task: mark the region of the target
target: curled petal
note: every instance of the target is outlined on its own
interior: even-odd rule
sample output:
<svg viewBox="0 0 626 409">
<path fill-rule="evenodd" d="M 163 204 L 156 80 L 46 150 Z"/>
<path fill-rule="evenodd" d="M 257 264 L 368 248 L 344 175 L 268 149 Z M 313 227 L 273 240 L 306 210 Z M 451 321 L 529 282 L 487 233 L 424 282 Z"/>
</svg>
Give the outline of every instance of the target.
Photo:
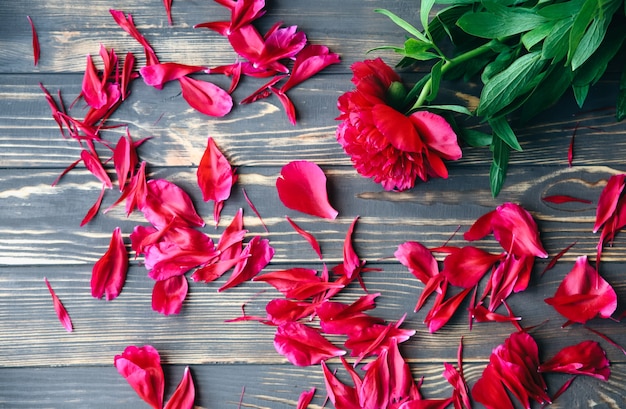
<svg viewBox="0 0 626 409">
<path fill-rule="evenodd" d="M 402 265 L 408 268 L 410 273 L 414 275 L 419 280 L 424 284 L 428 284 L 429 280 L 439 274 L 439 270 L 437 262 L 431 251 L 420 243 L 411 241 L 400 244 L 394 255 Z"/>
<path fill-rule="evenodd" d="M 95 263 L 92 270 L 91 287 L 91 293 L 94 298 L 100 298 L 105 295 L 107 301 L 114 299 L 119 295 L 125 282 L 128 265 L 128 256 L 123 241 L 120 228 L 116 227 L 113 232 L 109 247 L 105 254 Z"/>
<path fill-rule="evenodd" d="M 553 357 L 539 366 L 538 370 L 541 372 L 557 372 L 578 375 L 588 375 L 606 381 L 608 380 L 611 372 L 609 367 L 610 363 L 605 352 L 597 342 L 593 341 L 584 341 L 578 344 L 566 347 L 561 350 Z"/>
<path fill-rule="evenodd" d="M 600 228 L 616 211 L 619 199 L 626 183 L 626 174 L 618 174 L 610 177 L 605 187 L 601 193 L 596 210 L 596 220 L 593 228 L 593 232 L 596 233 Z"/>
<path fill-rule="evenodd" d="M 274 345 L 277 351 L 284 356 L 293 364 L 297 366 L 307 366 L 317 364 L 327 359 L 344 355 L 345 351 L 338 348 L 333 345 L 316 330 L 297 322 L 289 322 L 281 325 L 277 328 L 274 340 Z"/>
<path fill-rule="evenodd" d="M 67 332 L 73 332 L 73 326 L 70 317 L 62 303 L 51 286 L 48 280 L 44 276 L 44 281 L 51 295 L 53 301 L 53 305 L 57 316 L 60 321 Z"/>
<path fill-rule="evenodd" d="M 190 106 L 203 114 L 216 117 L 223 117 L 231 111 L 233 104 L 232 97 L 225 91 L 216 85 L 209 82 L 201 81 L 184 76 L 178 79 L 181 86 L 183 98 L 187 101 Z"/>
<path fill-rule="evenodd" d="M 377 104 L 372 109 L 372 113 L 375 125 L 379 131 L 388 141 L 392 146 L 401 151 L 408 152 L 420 152 L 424 149 L 424 145 L 417 130 L 413 125 L 410 119 L 386 104 Z"/>
<path fill-rule="evenodd" d="M 322 45 L 308 45 L 296 55 L 289 79 L 284 83 L 280 89 L 283 93 L 316 74 L 328 66 L 340 62 L 340 55 L 331 53 L 327 47 Z"/>
<path fill-rule="evenodd" d="M 119 373 L 123 376 L 140 397 L 154 409 L 162 409 L 163 405 L 164 385 L 164 376 L 160 362 L 160 356 L 157 350 L 149 345 L 141 347 L 128 346 L 121 355 L 116 355 L 114 359 L 114 365 Z"/>
<path fill-rule="evenodd" d="M 164 315 L 178 314 L 182 308 L 183 301 L 186 297 L 188 290 L 188 283 L 186 277 L 183 275 L 177 275 L 156 282 L 153 288 L 152 299 L 152 309 Z"/>
<path fill-rule="evenodd" d="M 437 153 L 436 157 L 440 157 L 447 160 L 457 160 L 462 157 L 462 153 L 458 143 L 457 137 L 450 124 L 441 116 L 428 111 L 419 111 L 410 115 L 409 118 L 419 133 L 420 137 L 429 149 Z"/>
<path fill-rule="evenodd" d="M 87 54 L 87 62 L 82 84 L 82 95 L 88 105 L 95 109 L 98 109 L 106 105 L 107 101 L 107 95 L 104 89 L 104 83 L 99 77 L 91 56 L 92 55 Z"/>
<path fill-rule="evenodd" d="M 81 150 L 81 157 L 87 169 L 103 183 L 107 188 L 112 189 L 112 183 L 108 175 L 104 169 L 100 160 L 96 153 L 89 152 L 88 150 Z"/>
<path fill-rule="evenodd" d="M 263 239 L 259 236 L 254 236 L 241 253 L 241 261 L 238 262 L 230 278 L 223 286 L 218 289 L 220 292 L 240 284 L 245 281 L 249 280 L 256 276 L 271 260 L 275 251 L 269 244 L 269 240 Z"/>
<path fill-rule="evenodd" d="M 444 326 L 448 322 L 459 307 L 461 303 L 470 292 L 472 288 L 467 288 L 444 301 L 440 300 L 443 296 L 439 297 L 436 304 L 428 313 L 424 320 L 428 327 L 430 333 L 434 333 Z M 441 293 L 441 295 L 445 294 L 445 291 Z"/>
<path fill-rule="evenodd" d="M 138 30 L 135 25 L 131 14 L 125 15 L 122 11 L 110 9 L 110 13 L 117 24 L 143 46 L 146 55 L 147 65 L 157 64 L 159 61 L 153 49 L 149 43 L 145 38 Z"/>
<path fill-rule="evenodd" d="M 161 63 L 143 66 L 139 71 L 146 84 L 160 89 L 167 82 L 179 79 L 190 74 L 206 70 L 208 68 L 201 66 L 192 66 L 183 64 L 167 62 L 169 63 Z"/>
<path fill-rule="evenodd" d="M 320 246 L 316 238 L 310 233 L 304 230 L 294 222 L 286 215 L 286 219 L 289 223 L 294 229 L 299 234 L 310 244 L 313 249 L 317 254 L 321 261 L 322 255 Z"/>
<path fill-rule="evenodd" d="M 276 186 L 280 200 L 286 207 L 311 215 L 329 219 L 335 219 L 338 213 L 329 203 L 326 188 L 327 179 L 324 173 L 317 164 L 307 161 L 293 161 L 284 166 L 281 170 L 281 174 L 276 181 Z"/>
<path fill-rule="evenodd" d="M 164 409 L 194 409 L 195 393 L 195 388 L 189 367 L 186 367 L 184 371 L 183 377 L 180 382 L 175 391 L 166 404 Z"/>
</svg>

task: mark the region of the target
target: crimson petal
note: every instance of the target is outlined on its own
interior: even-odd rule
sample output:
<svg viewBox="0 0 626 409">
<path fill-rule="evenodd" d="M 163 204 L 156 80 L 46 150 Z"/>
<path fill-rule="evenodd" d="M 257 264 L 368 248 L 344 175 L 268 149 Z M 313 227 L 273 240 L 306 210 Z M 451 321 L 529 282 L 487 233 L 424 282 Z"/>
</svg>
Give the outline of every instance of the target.
<svg viewBox="0 0 626 409">
<path fill-rule="evenodd" d="M 216 117 L 223 117 L 231 111 L 233 104 L 232 97 L 225 91 L 213 83 L 201 81 L 184 76 L 178 79 L 181 86 L 183 98 L 187 101 L 190 106 L 203 114 Z"/>
<path fill-rule="evenodd" d="M 73 331 L 73 327 L 70 316 L 48 281 L 46 277 L 44 277 L 44 281 L 51 295 L 53 301 L 53 305 L 57 316 L 59 320 L 68 333 Z"/>
<path fill-rule="evenodd" d="M 553 357 L 539 366 L 538 369 L 541 372 L 557 372 L 578 375 L 588 375 L 600 379 L 607 382 L 611 372 L 609 367 L 610 363 L 605 352 L 597 342 L 593 341 L 583 341 L 581 343 L 563 348 Z"/>
<path fill-rule="evenodd" d="M 34 65 L 38 65 L 38 63 L 40 56 L 40 46 L 36 29 L 35 28 L 34 24 L 30 16 L 27 16 L 31 29 L 32 35 L 32 45 L 33 49 Z"/>
<path fill-rule="evenodd" d="M 160 356 L 157 350 L 148 344 L 142 347 L 128 346 L 121 355 L 116 355 L 114 359 L 114 365 L 119 373 L 123 376 L 139 396 L 154 409 L 162 409 L 163 405 L 164 385 L 164 376 L 160 361 Z"/>
<path fill-rule="evenodd" d="M 317 364 L 327 359 L 344 355 L 345 351 L 334 346 L 316 330 L 300 323 L 294 322 L 289 322 L 281 325 L 277 328 L 274 340 L 274 345 L 278 353 L 282 354 L 293 364 L 297 366 L 307 366 Z"/>
<path fill-rule="evenodd" d="M 186 297 L 188 290 L 188 283 L 186 277 L 183 275 L 177 275 L 156 282 L 153 288 L 152 299 L 152 309 L 164 315 L 178 314 L 182 308 L 183 301 Z"/>
<path fill-rule="evenodd" d="M 259 236 L 255 236 L 250 241 L 241 254 L 242 259 L 237 264 L 231 276 L 225 284 L 217 290 L 220 292 L 238 285 L 245 281 L 249 280 L 256 276 L 271 260 L 275 251 L 269 244 L 269 240 L 263 239 Z"/>
<path fill-rule="evenodd" d="M 412 121 L 403 114 L 385 104 L 377 104 L 372 107 L 372 115 L 375 125 L 378 130 L 387 140 L 393 147 L 404 152 L 413 152 L 418 153 L 424 151 L 424 145 L 417 130 L 413 125 Z"/>
<path fill-rule="evenodd" d="M 276 186 L 280 200 L 286 207 L 311 215 L 329 219 L 335 219 L 338 213 L 329 203 L 326 188 L 327 179 L 324 173 L 318 165 L 312 162 L 306 161 L 293 161 L 284 166 L 281 170 L 281 174 L 276 181 Z"/>
<path fill-rule="evenodd" d="M 194 409 L 195 393 L 195 388 L 189 367 L 186 367 L 184 371 L 183 377 L 180 382 L 175 391 L 163 409 Z"/>
<path fill-rule="evenodd" d="M 301 228 L 286 215 L 286 219 L 289 223 L 294 229 L 299 234 L 310 244 L 313 249 L 318 255 L 321 261 L 322 255 L 321 251 L 320 246 L 316 238 L 310 233 L 306 231 Z"/>
<path fill-rule="evenodd" d="M 218 148 L 213 138 L 209 137 L 206 148 L 200 161 L 197 171 L 197 181 L 203 196 L 204 201 L 214 200 L 214 220 L 216 227 L 219 222 L 220 213 L 224 203 L 230 196 L 233 184 L 237 181 L 237 177 L 228 160 Z"/>
<path fill-rule="evenodd" d="M 123 241 L 120 228 L 116 227 L 113 232 L 108 250 L 94 265 L 92 270 L 91 287 L 91 293 L 94 298 L 100 298 L 104 295 L 107 301 L 114 299 L 119 295 L 125 282 L 128 265 L 128 256 Z"/>
</svg>

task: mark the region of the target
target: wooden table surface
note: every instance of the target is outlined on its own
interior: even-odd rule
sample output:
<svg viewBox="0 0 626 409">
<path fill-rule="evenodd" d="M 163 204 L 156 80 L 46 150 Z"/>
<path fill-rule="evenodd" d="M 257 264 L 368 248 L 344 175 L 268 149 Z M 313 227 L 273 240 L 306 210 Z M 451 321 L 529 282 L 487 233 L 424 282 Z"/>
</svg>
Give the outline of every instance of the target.
<svg viewBox="0 0 626 409">
<path fill-rule="evenodd" d="M 463 159 L 449 165 L 450 178 L 430 181 L 404 193 L 385 192 L 380 186 L 357 175 L 335 138 L 338 95 L 352 88 L 350 64 L 366 58 L 366 49 L 403 42 L 403 32 L 372 9 L 383 6 L 411 21 L 418 21 L 418 2 L 406 0 L 323 0 L 309 1 L 267 0 L 267 14 L 258 22 L 264 30 L 277 21 L 300 27 L 312 43 L 325 44 L 343 60 L 289 92 L 298 111 L 298 124 L 292 127 L 275 97 L 236 108 L 224 118 L 214 119 L 190 109 L 173 83 L 158 91 L 138 80 L 133 83 L 131 97 L 115 112 L 112 121 L 127 124 L 134 138 L 154 137 L 139 148 L 139 156 L 148 163 L 149 177 L 165 178 L 184 187 L 209 225 L 202 229 L 215 239 L 238 209 L 243 207 L 248 234 L 266 237 L 277 252 L 265 272 L 294 267 L 321 268 L 341 263 L 344 237 L 352 220 L 360 215 L 353 237 L 356 252 L 381 272 L 363 275 L 368 291 L 382 293 L 372 314 L 393 322 L 406 313 L 405 327 L 417 333 L 400 347 L 427 397 L 448 397 L 453 390 L 441 375 L 444 362 L 456 362 L 457 347 L 463 336 L 465 375 L 471 387 L 479 378 L 493 348 L 515 330 L 509 323 L 475 324 L 470 332 L 465 312 L 458 314 L 441 331 L 431 335 L 423 323 L 428 306 L 417 314 L 412 310 L 423 286 L 391 256 L 399 244 L 412 239 L 430 247 L 441 245 L 460 227 L 461 234 L 478 217 L 505 202 L 518 202 L 533 214 L 538 223 L 543 244 L 552 257 L 575 240 L 577 244 L 543 277 L 538 276 L 549 260 L 538 260 L 529 290 L 510 297 L 510 306 L 525 326 L 541 325 L 533 331 L 544 360 L 564 346 L 590 339 L 599 341 L 610 358 L 612 374 L 608 382 L 580 376 L 552 408 L 626 408 L 626 356 L 616 348 L 579 325 L 561 328 L 564 319 L 542 300 L 551 295 L 580 254 L 594 260 L 598 235 L 592 233 L 598 196 L 609 176 L 625 171 L 626 123 L 615 123 L 614 111 L 619 75 L 613 72 L 593 88 L 585 108 L 578 110 L 570 93 L 558 105 L 518 131 L 524 152 L 512 154 L 508 179 L 498 198 L 491 197 L 488 180 L 490 151 L 465 147 Z M 80 154 L 79 144 L 61 137 L 38 83 L 43 83 L 54 95 L 59 88 L 69 103 L 80 92 L 86 54 L 97 55 L 100 43 L 121 55 L 132 50 L 143 64 L 142 48 L 116 25 L 109 13 L 110 7 L 131 13 L 161 60 L 212 66 L 231 63 L 236 59 L 226 40 L 213 32 L 193 28 L 193 24 L 227 18 L 226 9 L 209 0 L 173 0 L 174 25 L 169 27 L 161 0 L 22 0 L 6 2 L 0 8 L 0 408 L 147 408 L 114 367 L 112 358 L 127 346 L 151 344 L 158 349 L 165 365 L 166 397 L 173 391 L 186 365 L 191 368 L 197 391 L 197 408 L 237 408 L 243 392 L 241 408 L 294 408 L 301 391 L 318 388 L 311 409 L 323 406 L 325 391 L 321 367 L 294 367 L 273 349 L 274 328 L 255 322 L 224 323 L 241 315 L 242 304 L 249 315 L 263 315 L 265 304 L 279 294 L 262 282 L 248 282 L 223 293 L 216 292 L 225 279 L 209 284 L 190 282 L 190 293 L 179 316 L 163 316 L 151 310 L 152 280 L 148 278 L 141 258 L 133 259 L 122 294 L 110 303 L 90 297 L 91 266 L 105 252 L 113 228 L 121 226 L 127 246 L 133 226 L 145 222 L 139 213 L 126 218 L 122 208 L 101 214 L 83 228 L 78 224 L 100 192 L 100 184 L 81 164 L 53 188 L 50 183 Z M 287 209 L 279 201 L 274 184 L 283 164 L 298 159 L 314 161 L 327 173 L 330 201 L 339 212 L 337 220 L 323 220 Z M 213 137 L 240 176 L 223 210 L 219 229 L 211 227 L 212 203 L 204 203 L 194 178 L 209 135 Z M 619 233 L 613 246 L 605 251 L 600 273 L 614 286 L 620 300 L 626 297 L 626 236 Z M 43 277 L 47 277 L 71 315 L 76 330 L 67 334 L 56 318 Z M 623 323 L 596 319 L 588 325 L 626 346 Z M 285 220 L 285 214 L 318 238 L 324 255 L 323 263 Z M 41 45 L 41 61 L 34 68 L 28 14 L 33 18 Z M 547 204 L 540 199 L 551 194 L 570 194 L 594 203 Z M 470 99 L 478 94 L 476 84 L 449 84 L 446 92 Z M 263 83 L 247 77 L 233 95 L 237 102 Z M 243 187 L 268 226 L 267 234 L 243 198 Z M 549 392 L 554 394 L 568 376 L 548 375 Z M 363 293 L 355 284 L 338 297 L 347 303 Z M 576 126 L 574 167 L 567 167 L 567 150 Z M 393 65 L 399 58 L 387 53 L 377 53 Z M 117 200 L 113 193 L 105 195 L 103 208 Z M 497 243 L 485 239 L 483 248 L 497 251 Z M 229 79 L 215 75 L 214 81 L 227 88 Z M 460 232 L 451 239 L 452 246 L 464 243 Z"/>
</svg>

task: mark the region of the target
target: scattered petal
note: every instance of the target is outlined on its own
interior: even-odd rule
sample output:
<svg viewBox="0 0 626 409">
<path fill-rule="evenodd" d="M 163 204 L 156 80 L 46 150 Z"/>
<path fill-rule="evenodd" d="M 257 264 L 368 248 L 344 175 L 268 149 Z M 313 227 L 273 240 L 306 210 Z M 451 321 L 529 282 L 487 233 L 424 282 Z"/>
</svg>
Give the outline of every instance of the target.
<svg viewBox="0 0 626 409">
<path fill-rule="evenodd" d="M 281 325 L 277 328 L 274 340 L 274 345 L 278 353 L 284 356 L 293 364 L 297 366 L 308 366 L 317 364 L 327 359 L 344 355 L 345 351 L 334 346 L 316 330 L 300 323 L 294 322 L 289 322 Z"/>
<path fill-rule="evenodd" d="M 31 29 L 32 35 L 32 44 L 34 61 L 34 65 L 37 66 L 39 61 L 40 55 L 40 46 L 38 38 L 38 35 L 33 22 L 30 16 L 27 16 Z"/>
<path fill-rule="evenodd" d="M 270 232 L 269 231 L 261 216 L 256 207 L 252 202 L 246 192 L 244 188 L 242 188 L 242 192 L 245 200 L 249 206 L 255 214 L 260 221 L 264 229 L 268 234 Z"/>
<path fill-rule="evenodd" d="M 578 375 L 588 375 L 606 381 L 608 380 L 611 372 L 609 367 L 610 363 L 605 352 L 597 342 L 593 341 L 583 341 L 581 343 L 563 348 L 553 357 L 539 366 L 538 369 L 541 372 L 557 372 Z"/>
<path fill-rule="evenodd" d="M 315 387 L 314 387 L 307 391 L 303 391 L 300 396 L 297 404 L 296 409 L 307 409 L 309 404 L 310 404 L 314 396 L 316 389 Z"/>
<path fill-rule="evenodd" d="M 186 367 L 184 371 L 183 377 L 180 382 L 175 391 L 166 404 L 164 409 L 194 409 L 195 393 L 195 388 L 189 367 Z"/>
<path fill-rule="evenodd" d="M 92 270 L 91 287 L 91 293 L 94 298 L 101 298 L 105 296 L 106 300 L 109 301 L 117 297 L 120 293 L 125 282 L 129 262 L 125 246 L 122 237 L 120 228 L 116 227 L 113 232 L 108 250 L 94 265 Z"/>
<path fill-rule="evenodd" d="M 311 215 L 329 219 L 335 219 L 338 213 L 329 203 L 326 188 L 327 179 L 324 173 L 317 164 L 307 161 L 293 161 L 284 166 L 281 170 L 281 174 L 276 181 L 276 186 L 280 200 L 288 208 Z"/>
<path fill-rule="evenodd" d="M 154 409 L 163 409 L 164 381 L 164 376 L 160 362 L 160 356 L 157 350 L 148 344 L 142 347 L 128 346 L 121 355 L 116 355 L 114 359 L 114 364 L 117 370 L 127 381 L 140 397 Z"/>
<path fill-rule="evenodd" d="M 165 63 L 161 63 L 143 66 L 139 71 L 146 84 L 158 88 L 156 89 L 161 89 L 165 83 L 179 79 L 190 74 L 206 70 L 207 68 L 203 66 L 193 66 L 176 63 L 169 62 Z"/>
<path fill-rule="evenodd" d="M 299 234 L 310 244 L 313 249 L 318 255 L 321 261 L 322 255 L 321 251 L 320 246 L 316 238 L 310 233 L 306 231 L 301 228 L 286 215 L 286 219 L 293 228 Z"/>
<path fill-rule="evenodd" d="M 197 181 L 205 201 L 214 200 L 214 211 L 213 213 L 215 225 L 218 226 L 221 210 L 225 202 L 230 196 L 232 187 L 237 180 L 236 172 L 231 166 L 228 160 L 218 148 L 213 138 L 209 137 L 206 148 L 204 152 L 197 170 Z"/>
<path fill-rule="evenodd" d="M 232 97 L 225 91 L 213 83 L 202 81 L 185 76 L 178 79 L 181 86 L 183 97 L 191 107 L 204 114 L 210 116 L 219 117 L 223 117 L 231 111 L 233 104 Z"/>
<path fill-rule="evenodd" d="M 53 305 L 57 316 L 59 320 L 68 333 L 73 331 L 73 327 L 70 316 L 62 303 L 51 286 L 49 282 L 45 276 L 44 281 L 51 295 L 53 301 Z"/>
<path fill-rule="evenodd" d="M 254 236 L 241 253 L 242 259 L 236 265 L 232 275 L 224 285 L 217 290 L 220 292 L 229 289 L 255 277 L 270 261 L 274 254 L 274 250 L 269 244 L 269 240 L 263 239 L 259 236 Z"/>
<path fill-rule="evenodd" d="M 587 204 L 591 204 L 592 201 L 571 196 L 567 195 L 553 195 L 549 196 L 542 197 L 542 200 L 550 203 L 559 204 L 575 202 Z"/>
<path fill-rule="evenodd" d="M 152 309 L 164 315 L 178 314 L 181 311 L 183 302 L 187 296 L 188 288 L 188 283 L 186 277 L 183 275 L 178 275 L 157 281 L 154 285 L 152 295 Z"/>
</svg>

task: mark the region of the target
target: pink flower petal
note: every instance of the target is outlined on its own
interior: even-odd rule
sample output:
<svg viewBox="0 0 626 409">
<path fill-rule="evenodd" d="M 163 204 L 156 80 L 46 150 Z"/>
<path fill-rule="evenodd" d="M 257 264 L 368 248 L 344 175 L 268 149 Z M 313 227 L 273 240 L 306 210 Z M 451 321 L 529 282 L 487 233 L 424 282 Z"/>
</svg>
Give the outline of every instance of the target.
<svg viewBox="0 0 626 409">
<path fill-rule="evenodd" d="M 209 82 L 201 81 L 184 76 L 178 79 L 181 86 L 183 97 L 191 107 L 204 114 L 209 116 L 220 117 L 224 116 L 231 111 L 233 104 L 231 96 L 225 91 L 216 85 Z"/>
<path fill-rule="evenodd" d="M 557 372 L 578 375 L 588 375 L 600 379 L 604 381 L 608 381 L 611 371 L 609 366 L 610 364 L 605 352 L 597 342 L 593 341 L 583 341 L 581 343 L 563 348 L 553 357 L 539 366 L 538 369 L 541 372 Z"/>
<path fill-rule="evenodd" d="M 127 381 L 140 397 L 154 409 L 163 409 L 164 381 L 164 375 L 161 366 L 159 353 L 154 347 L 147 345 L 142 347 L 128 346 L 121 355 L 116 355 L 114 359 L 114 364 L 117 370 Z"/>
<path fill-rule="evenodd" d="M 122 237 L 120 228 L 116 227 L 113 232 L 108 250 L 94 265 L 92 270 L 91 287 L 91 293 L 94 298 L 100 298 L 105 295 L 107 301 L 114 299 L 119 295 L 125 282 L 129 262 L 125 246 Z"/>
<path fill-rule="evenodd" d="M 225 284 L 217 290 L 220 292 L 240 284 L 255 277 L 270 261 L 274 254 L 274 250 L 269 244 L 269 240 L 263 239 L 259 236 L 254 236 L 241 253 L 242 259 L 236 266 L 231 276 Z"/>
<path fill-rule="evenodd" d="M 81 150 L 81 158 L 85 165 L 87 169 L 103 183 L 107 188 L 111 189 L 113 185 L 108 175 L 104 169 L 100 160 L 95 152 L 91 152 L 87 150 Z"/>
<path fill-rule="evenodd" d="M 37 67 L 40 56 L 40 46 L 36 29 L 35 28 L 34 24 L 30 16 L 27 16 L 31 29 L 32 35 L 32 44 L 34 61 L 34 65 Z"/>
<path fill-rule="evenodd" d="M 171 12 L 172 2 L 172 0 L 163 0 L 164 5 L 166 12 L 167 17 L 169 25 L 171 26 L 173 24 Z"/>
<path fill-rule="evenodd" d="M 105 185 L 103 184 L 101 191 L 96 201 L 88 211 L 84 218 L 83 219 L 80 224 L 81 227 L 88 223 L 95 217 L 99 210 L 104 196 L 105 189 Z"/>
<path fill-rule="evenodd" d="M 332 288 L 343 288 L 344 286 L 340 284 L 324 281 L 317 275 L 317 271 L 313 269 L 299 268 L 291 268 L 291 269 L 276 271 L 254 277 L 253 281 L 263 281 L 268 283 L 282 293 L 288 298 L 299 300 L 304 300 Z"/>
<path fill-rule="evenodd" d="M 616 211 L 618 202 L 626 183 L 626 174 L 621 174 L 617 175 L 614 175 L 610 177 L 605 187 L 602 191 L 599 199 L 596 211 L 596 220 L 593 228 L 593 232 L 596 233 L 600 228 Z"/>
<path fill-rule="evenodd" d="M 131 14 L 125 15 L 122 11 L 110 9 L 110 13 L 117 24 L 143 46 L 145 52 L 147 65 L 157 64 L 159 61 L 152 47 L 142 34 L 138 30 L 135 25 Z"/>
<path fill-rule="evenodd" d="M 307 409 L 309 404 L 310 404 L 314 396 L 316 389 L 315 387 L 314 387 L 307 391 L 303 391 L 300 396 L 297 404 L 296 409 Z"/>
<path fill-rule="evenodd" d="M 281 170 L 281 173 L 276 182 L 276 186 L 280 200 L 288 208 L 311 215 L 329 219 L 335 219 L 338 213 L 329 203 L 326 188 L 327 179 L 324 173 L 317 164 L 307 161 L 293 161 L 284 166 Z"/>
<path fill-rule="evenodd" d="M 321 261 L 322 255 L 321 251 L 320 246 L 316 238 L 310 233 L 306 231 L 301 228 L 286 215 L 286 219 L 289 223 L 294 229 L 299 234 L 310 244 L 313 249 L 318 255 Z"/>
<path fill-rule="evenodd" d="M 293 364 L 297 366 L 306 366 L 318 364 L 322 361 L 330 358 L 344 355 L 345 351 L 334 346 L 316 330 L 302 324 L 295 322 L 289 322 L 279 326 L 276 331 L 274 341 L 274 345 L 278 353 L 284 356 Z"/>
<path fill-rule="evenodd" d="M 415 127 L 422 140 L 429 149 L 437 153 L 436 157 L 440 157 L 447 160 L 457 160 L 462 157 L 462 153 L 458 143 L 457 137 L 450 124 L 441 116 L 428 111 L 419 111 L 410 115 L 409 118 Z"/>
<path fill-rule="evenodd" d="M 160 89 L 167 82 L 179 79 L 190 74 L 206 70 L 208 67 L 200 66 L 193 66 L 176 63 L 169 62 L 165 63 L 161 63 L 143 66 L 139 71 L 146 84 Z"/>
<path fill-rule="evenodd" d="M 248 205 L 255 214 L 261 223 L 264 229 L 268 234 L 270 232 L 269 231 L 259 212 L 256 207 L 250 199 L 245 190 L 245 188 L 242 188 L 242 192 L 245 200 Z"/>
<path fill-rule="evenodd" d="M 188 283 L 186 277 L 183 275 L 177 275 L 158 281 L 154 285 L 152 295 L 152 309 L 164 315 L 178 314 L 181 311 L 183 302 L 185 300 L 188 290 Z"/>
<path fill-rule="evenodd" d="M 183 377 L 180 382 L 175 391 L 166 404 L 164 409 L 194 409 L 195 393 L 195 388 L 189 367 L 186 367 L 184 371 Z"/>
<path fill-rule="evenodd" d="M 564 317 L 573 322 L 584 323 L 595 317 L 608 318 L 614 313 L 617 307 L 617 295 L 609 283 L 601 277 L 597 271 L 588 262 L 586 256 L 581 256 L 577 260 L 573 269 L 565 277 L 559 286 L 553 297 L 548 298 L 544 301 L 552 306 Z"/>
<path fill-rule="evenodd" d="M 289 79 L 283 84 L 280 90 L 284 93 L 290 89 L 321 71 L 329 65 L 340 63 L 340 55 L 331 53 L 327 47 L 322 45 L 308 45 L 296 55 Z"/>
<path fill-rule="evenodd" d="M 235 172 L 228 160 L 218 148 L 213 139 L 209 136 L 207 146 L 204 152 L 197 170 L 197 181 L 203 196 L 204 201 L 214 200 L 214 220 L 216 227 L 219 222 L 220 213 L 224 203 L 230 196 L 232 188 L 237 179 Z"/>
<path fill-rule="evenodd" d="M 557 204 L 561 204 L 575 202 L 587 204 L 591 204 L 592 201 L 571 196 L 567 195 L 552 195 L 550 196 L 546 196 L 542 198 L 542 200 L 550 203 Z"/>
<path fill-rule="evenodd" d="M 95 109 L 99 109 L 107 104 L 108 97 L 105 91 L 103 82 L 98 75 L 97 70 L 89 53 L 87 56 L 87 62 L 82 84 L 82 95 L 85 101 L 90 106 Z"/>
<path fill-rule="evenodd" d="M 430 250 L 418 242 L 408 241 L 398 246 L 398 248 L 394 253 L 394 255 L 402 265 L 408 268 L 410 273 L 414 275 L 419 280 L 426 285 L 431 278 L 439 274 L 439 270 L 437 262 Z"/>
<path fill-rule="evenodd" d="M 68 333 L 73 331 L 73 327 L 70 316 L 48 281 L 46 277 L 44 277 L 44 281 L 51 295 L 53 301 L 53 305 L 57 316 L 59 320 Z"/>
<path fill-rule="evenodd" d="M 295 107 L 289 97 L 285 93 L 278 89 L 271 87 L 270 89 L 279 99 L 286 113 L 289 120 L 292 125 L 296 125 L 297 121 L 296 118 L 296 114 Z"/>
<path fill-rule="evenodd" d="M 147 189 L 145 201 L 139 209 L 147 220 L 153 225 L 158 228 L 162 228 L 169 224 L 175 217 L 190 225 L 201 227 L 205 225 L 204 221 L 198 214 L 188 194 L 177 185 L 164 179 L 152 179 L 147 182 Z"/>
</svg>

